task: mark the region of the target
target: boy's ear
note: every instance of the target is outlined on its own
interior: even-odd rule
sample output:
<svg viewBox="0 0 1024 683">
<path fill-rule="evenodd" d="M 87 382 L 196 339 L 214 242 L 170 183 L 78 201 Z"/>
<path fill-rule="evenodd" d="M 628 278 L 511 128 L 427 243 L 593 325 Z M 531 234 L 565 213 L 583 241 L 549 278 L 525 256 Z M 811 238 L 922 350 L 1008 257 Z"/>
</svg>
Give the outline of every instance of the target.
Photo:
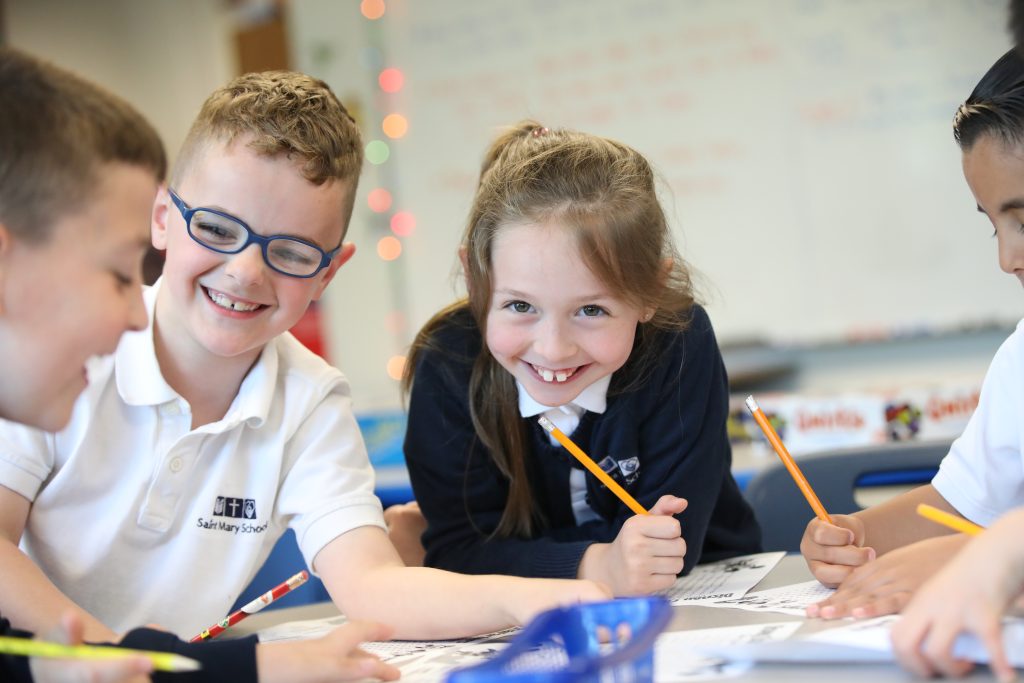
<svg viewBox="0 0 1024 683">
<path fill-rule="evenodd" d="M 13 246 L 13 236 L 5 224 L 0 221 L 0 315 L 4 314 L 5 310 L 3 303 L 5 297 L 6 287 L 6 283 L 10 261 L 9 256 Z"/>
<path fill-rule="evenodd" d="M 158 190 L 154 201 L 151 219 L 151 242 L 155 249 L 162 250 L 167 248 L 167 220 L 168 216 L 170 199 L 166 185 L 161 185 Z"/>
<path fill-rule="evenodd" d="M 324 270 L 324 274 L 313 297 L 313 300 L 319 300 L 324 291 L 339 269 L 354 255 L 356 248 L 354 243 L 343 243 L 342 247 L 332 260 L 330 265 Z"/>
</svg>

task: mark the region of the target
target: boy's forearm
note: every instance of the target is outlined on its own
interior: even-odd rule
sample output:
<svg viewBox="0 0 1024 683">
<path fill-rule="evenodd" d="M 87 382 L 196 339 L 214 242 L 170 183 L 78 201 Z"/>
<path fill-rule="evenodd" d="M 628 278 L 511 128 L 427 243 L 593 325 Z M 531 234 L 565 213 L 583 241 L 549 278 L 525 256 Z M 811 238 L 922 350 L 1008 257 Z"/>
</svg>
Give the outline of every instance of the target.
<svg viewBox="0 0 1024 683">
<path fill-rule="evenodd" d="M 85 627 L 84 640 L 90 642 L 116 642 L 118 635 L 65 596 L 23 552 L 7 538 L 0 538 L 0 576 L 4 576 L 4 586 L 0 593 L 0 613 L 19 628 L 39 633 L 48 632 L 58 623 L 62 614 L 72 611 L 81 615 Z"/>
<path fill-rule="evenodd" d="M 349 588 L 334 601 L 349 619 L 381 622 L 394 628 L 393 638 L 415 640 L 446 639 L 474 636 L 502 629 L 516 624 L 513 614 L 507 607 L 512 604 L 517 583 L 528 580 L 514 577 L 480 576 L 458 574 L 431 568 L 394 566 L 377 568 L 360 582 L 358 589 Z"/>
<path fill-rule="evenodd" d="M 945 535 L 953 532 L 947 528 L 918 515 L 916 511 L 918 504 L 925 503 L 954 514 L 960 514 L 939 493 L 935 488 L 928 484 L 897 496 L 879 505 L 858 512 L 854 515 L 864 523 L 865 535 L 863 545 L 874 548 L 879 555 L 924 539 Z"/>
</svg>

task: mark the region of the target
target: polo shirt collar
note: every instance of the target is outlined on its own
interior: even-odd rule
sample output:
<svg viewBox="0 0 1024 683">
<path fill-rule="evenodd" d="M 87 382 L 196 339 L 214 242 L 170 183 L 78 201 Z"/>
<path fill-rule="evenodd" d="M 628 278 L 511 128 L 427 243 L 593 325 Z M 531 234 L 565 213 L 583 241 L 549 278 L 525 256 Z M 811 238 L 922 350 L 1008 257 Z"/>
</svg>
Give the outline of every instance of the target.
<svg viewBox="0 0 1024 683">
<path fill-rule="evenodd" d="M 525 418 L 536 416 L 550 410 L 559 408 L 580 414 L 585 411 L 597 413 L 604 413 L 607 406 L 607 392 L 612 375 L 607 375 L 587 387 L 572 401 L 564 406 L 547 406 L 536 401 L 517 380 L 518 399 L 520 415 Z"/>
<path fill-rule="evenodd" d="M 114 361 L 117 389 L 121 398 L 126 404 L 136 406 L 154 406 L 181 399 L 179 395 L 166 381 L 161 373 L 155 350 L 153 316 L 157 295 L 163 282 L 161 277 L 153 286 L 145 288 L 143 295 L 149 322 L 145 330 L 124 334 L 114 354 Z M 243 381 L 225 419 L 235 422 L 254 419 L 260 424 L 266 419 L 271 407 L 277 381 L 279 358 L 276 340 L 272 340 L 264 348 L 260 356 Z"/>
</svg>

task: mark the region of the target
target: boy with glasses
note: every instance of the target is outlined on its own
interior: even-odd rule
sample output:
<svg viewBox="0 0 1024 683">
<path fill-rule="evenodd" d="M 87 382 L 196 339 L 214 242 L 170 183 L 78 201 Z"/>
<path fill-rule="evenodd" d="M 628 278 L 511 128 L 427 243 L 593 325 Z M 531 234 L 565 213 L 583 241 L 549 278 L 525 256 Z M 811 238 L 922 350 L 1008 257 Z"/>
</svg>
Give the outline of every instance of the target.
<svg viewBox="0 0 1024 683">
<path fill-rule="evenodd" d="M 143 117 L 124 101 L 77 76 L 18 51 L 0 47 L 0 193 L 0 363 L 5 381 L 0 385 L 0 417 L 42 429 L 57 430 L 66 426 L 85 383 L 89 357 L 113 352 L 123 332 L 146 329 L 147 321 L 140 278 L 153 200 L 167 167 L 160 138 Z M 195 683 L 228 680 L 296 683 L 329 679 L 396 678 L 399 671 L 357 648 L 362 640 L 386 637 L 389 629 L 381 625 L 349 623 L 318 639 L 296 643 L 257 644 L 255 637 L 212 643 L 189 644 L 165 632 L 148 628 L 132 628 L 119 644 L 136 649 L 176 652 L 200 661 L 203 669 L 177 678 Z M 0 544 L 5 561 L 3 593 L 44 614 L 33 625 L 46 628 L 48 638 L 67 643 L 80 643 L 88 615 L 43 580 L 44 590 L 38 592 L 39 570 L 18 550 L 12 530 L 26 522 L 30 502 L 4 487 Z M 0 656 L 0 680 L 7 682 L 65 683 L 88 680 L 97 683 L 136 683 L 147 679 L 153 665 L 147 658 L 133 657 L 95 661 Z M 3 448 L 0 462 L 7 484 L 21 488 L 39 472 L 33 460 Z M 27 638 L 32 634 L 16 628 L 32 622 L 5 613 L 0 620 L 0 635 Z M 65 502 L 72 511 L 88 503 L 81 492 L 70 489 Z M 87 520 L 79 533 L 90 532 Z"/>
<path fill-rule="evenodd" d="M 343 239 L 351 215 L 362 157 L 361 135 L 352 119 L 324 82 L 288 71 L 243 75 L 209 97 L 185 140 L 168 187 L 158 192 L 152 215 L 152 243 L 166 252 L 163 276 L 144 296 L 152 321 L 146 329 L 125 336 L 114 353 L 90 365 L 90 383 L 67 428 L 55 435 L 11 424 L 0 425 L 0 525 L 12 543 L 0 547 L 0 576 L 25 559 L 16 549 L 17 542 L 35 564 L 21 574 L 18 590 L 0 590 L 0 610 L 29 627 L 52 623 L 58 616 L 50 606 L 71 599 L 94 617 L 85 623 L 87 638 L 108 639 L 132 624 L 158 622 L 186 639 L 222 618 L 262 564 L 282 531 L 293 527 L 306 562 L 321 577 L 338 607 L 349 617 L 385 622 L 398 638 L 444 638 L 478 634 L 526 621 L 536 612 L 556 604 L 608 597 L 607 589 L 590 582 L 458 575 L 426 568 L 405 568 L 389 541 L 344 375 L 301 346 L 288 332 L 356 250 Z"/>
</svg>

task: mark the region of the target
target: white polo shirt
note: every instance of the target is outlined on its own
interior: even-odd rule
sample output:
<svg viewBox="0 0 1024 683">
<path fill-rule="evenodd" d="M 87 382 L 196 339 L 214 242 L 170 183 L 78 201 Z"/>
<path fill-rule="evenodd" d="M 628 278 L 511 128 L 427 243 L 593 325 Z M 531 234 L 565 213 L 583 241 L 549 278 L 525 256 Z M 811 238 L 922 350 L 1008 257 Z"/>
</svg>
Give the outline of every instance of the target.
<svg viewBox="0 0 1024 683">
<path fill-rule="evenodd" d="M 308 566 L 328 542 L 354 528 L 371 524 L 385 528 L 380 502 L 373 493 L 373 472 L 352 410 L 349 386 L 343 375 L 286 333 L 267 344 L 222 421 L 191 430 L 190 406 L 163 380 L 154 351 L 151 322 L 149 330 L 125 335 L 114 355 L 96 359 L 89 367 L 90 384 L 76 405 L 70 426 L 56 435 L 0 420 L 0 483 L 33 502 L 21 546 L 65 594 L 116 631 L 155 622 L 187 639 L 223 617 L 263 563 L 279 536 L 291 525 Z M 151 320 L 158 284 L 144 294 Z"/>
<path fill-rule="evenodd" d="M 953 444 L 932 482 L 939 493 L 965 517 L 978 524 L 987 526 L 1013 508 L 1024 505 L 1024 321 L 1020 321 L 1014 333 L 999 347 L 984 379 L 978 405 L 963 433 Z"/>
</svg>

